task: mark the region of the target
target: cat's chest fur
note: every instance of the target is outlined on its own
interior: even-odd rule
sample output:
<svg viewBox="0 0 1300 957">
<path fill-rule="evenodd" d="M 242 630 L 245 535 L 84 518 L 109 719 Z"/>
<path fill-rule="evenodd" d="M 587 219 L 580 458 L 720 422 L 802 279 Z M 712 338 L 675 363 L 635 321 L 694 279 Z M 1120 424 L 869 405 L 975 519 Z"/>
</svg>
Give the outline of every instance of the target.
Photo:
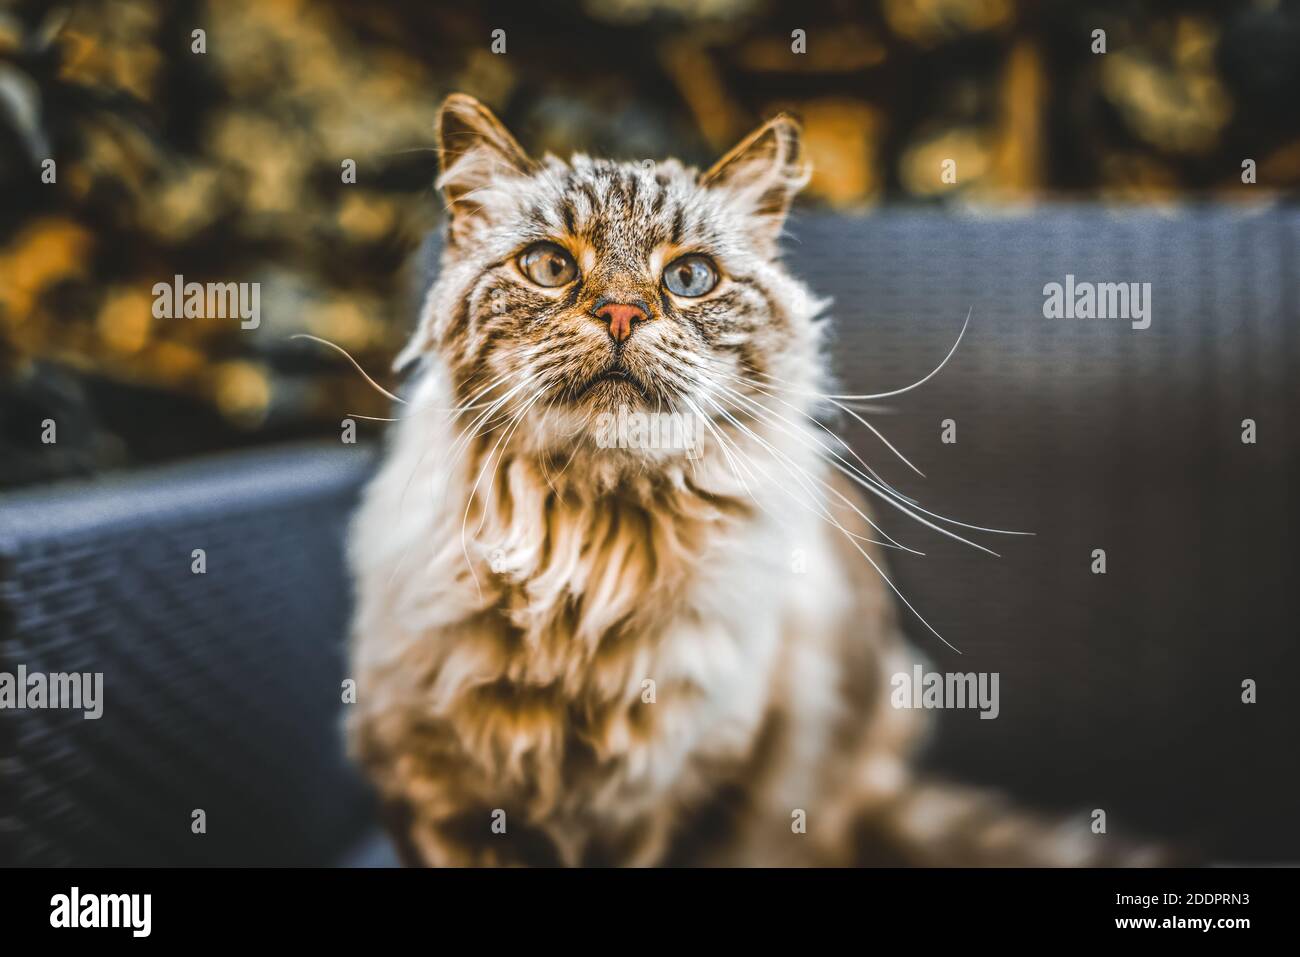
<svg viewBox="0 0 1300 957">
<path fill-rule="evenodd" d="M 790 524 L 773 522 L 753 501 L 701 489 L 707 475 L 657 488 L 641 485 L 584 494 L 529 457 L 454 461 L 454 433 L 421 415 L 417 411 L 403 422 L 359 513 L 351 547 L 360 598 L 353 641 L 358 683 L 358 719 L 370 753 L 388 755 L 377 778 L 403 794 L 424 793 L 429 807 L 501 809 L 534 823 L 563 822 L 563 833 L 633 822 L 667 800 L 686 802 L 705 797 L 722 772 L 746 760 L 770 708 L 789 612 Z"/>
</svg>

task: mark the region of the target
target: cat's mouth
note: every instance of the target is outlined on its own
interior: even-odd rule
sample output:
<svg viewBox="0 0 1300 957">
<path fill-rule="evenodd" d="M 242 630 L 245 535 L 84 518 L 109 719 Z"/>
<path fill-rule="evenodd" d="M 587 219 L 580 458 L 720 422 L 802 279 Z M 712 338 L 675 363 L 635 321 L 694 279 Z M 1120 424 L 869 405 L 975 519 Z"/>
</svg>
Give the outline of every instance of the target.
<svg viewBox="0 0 1300 957">
<path fill-rule="evenodd" d="M 618 399 L 626 401 L 626 392 L 633 391 L 646 401 L 650 401 L 650 393 L 644 383 L 620 363 L 614 363 L 603 371 L 592 377 L 579 387 L 573 395 L 573 401 L 580 401 L 590 395 L 600 399 L 605 392 L 611 401 Z"/>
</svg>

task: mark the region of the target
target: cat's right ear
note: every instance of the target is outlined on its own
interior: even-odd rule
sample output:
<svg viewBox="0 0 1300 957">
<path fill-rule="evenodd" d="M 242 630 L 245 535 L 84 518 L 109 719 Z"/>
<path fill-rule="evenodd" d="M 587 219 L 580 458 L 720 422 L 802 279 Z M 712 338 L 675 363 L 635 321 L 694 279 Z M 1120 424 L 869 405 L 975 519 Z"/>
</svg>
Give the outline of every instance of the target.
<svg viewBox="0 0 1300 957">
<path fill-rule="evenodd" d="M 481 203 L 475 200 L 476 192 L 498 180 L 503 175 L 527 174 L 532 165 L 522 147 L 488 108 L 471 96 L 455 92 L 444 101 L 438 115 L 436 131 L 440 157 L 440 174 L 437 184 L 443 193 L 451 223 L 451 236 L 453 241 L 481 209 Z"/>
<path fill-rule="evenodd" d="M 778 114 L 751 133 L 700 177 L 701 185 L 726 193 L 738 208 L 751 217 L 755 226 L 754 236 L 760 243 L 775 244 L 794 196 L 808 181 L 811 169 L 802 152 L 800 123 L 788 114 Z"/>
</svg>

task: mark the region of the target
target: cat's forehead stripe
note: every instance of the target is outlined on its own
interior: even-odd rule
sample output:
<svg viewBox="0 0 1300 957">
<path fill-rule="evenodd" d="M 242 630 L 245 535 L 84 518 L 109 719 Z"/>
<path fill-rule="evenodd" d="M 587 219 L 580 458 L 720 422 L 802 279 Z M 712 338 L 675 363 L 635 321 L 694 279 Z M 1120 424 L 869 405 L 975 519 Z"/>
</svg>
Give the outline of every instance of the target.
<svg viewBox="0 0 1300 957">
<path fill-rule="evenodd" d="M 650 168 L 634 163 L 622 164 L 578 156 L 568 165 L 556 163 L 540 170 L 540 198 L 524 215 L 535 231 L 588 243 L 599 256 L 633 257 L 642 260 L 660 246 L 679 246 L 687 241 L 708 245 L 717 241 L 709 217 L 694 194 L 698 188 L 693 173 L 679 166 Z"/>
</svg>

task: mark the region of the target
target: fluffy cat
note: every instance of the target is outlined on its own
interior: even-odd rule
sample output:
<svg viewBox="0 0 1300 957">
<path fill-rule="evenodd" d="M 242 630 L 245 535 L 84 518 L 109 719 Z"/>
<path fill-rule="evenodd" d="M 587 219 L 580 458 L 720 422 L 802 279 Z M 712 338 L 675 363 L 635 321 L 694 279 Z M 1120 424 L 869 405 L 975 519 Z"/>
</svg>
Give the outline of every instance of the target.
<svg viewBox="0 0 1300 957">
<path fill-rule="evenodd" d="M 398 366 L 416 366 L 416 380 L 355 521 L 350 552 L 359 595 L 351 648 L 358 695 L 348 723 L 352 748 L 379 791 L 390 828 L 408 864 L 614 864 L 1087 863 L 1097 843 L 1085 821 L 1054 826 L 1006 811 L 996 798 L 919 782 L 908 767 L 921 713 L 889 706 L 889 677 L 920 660 L 903 645 L 876 531 L 853 480 L 864 471 L 814 419 L 824 380 L 822 303 L 781 265 L 777 240 L 792 197 L 808 177 L 795 120 L 772 118 L 703 174 L 677 162 L 621 163 L 584 157 L 531 159 L 485 106 L 454 94 L 440 110 L 441 179 L 449 220 L 440 273 Z M 594 439 L 598 419 L 618 411 L 699 416 L 705 442 L 695 448 L 611 447 Z"/>
</svg>

